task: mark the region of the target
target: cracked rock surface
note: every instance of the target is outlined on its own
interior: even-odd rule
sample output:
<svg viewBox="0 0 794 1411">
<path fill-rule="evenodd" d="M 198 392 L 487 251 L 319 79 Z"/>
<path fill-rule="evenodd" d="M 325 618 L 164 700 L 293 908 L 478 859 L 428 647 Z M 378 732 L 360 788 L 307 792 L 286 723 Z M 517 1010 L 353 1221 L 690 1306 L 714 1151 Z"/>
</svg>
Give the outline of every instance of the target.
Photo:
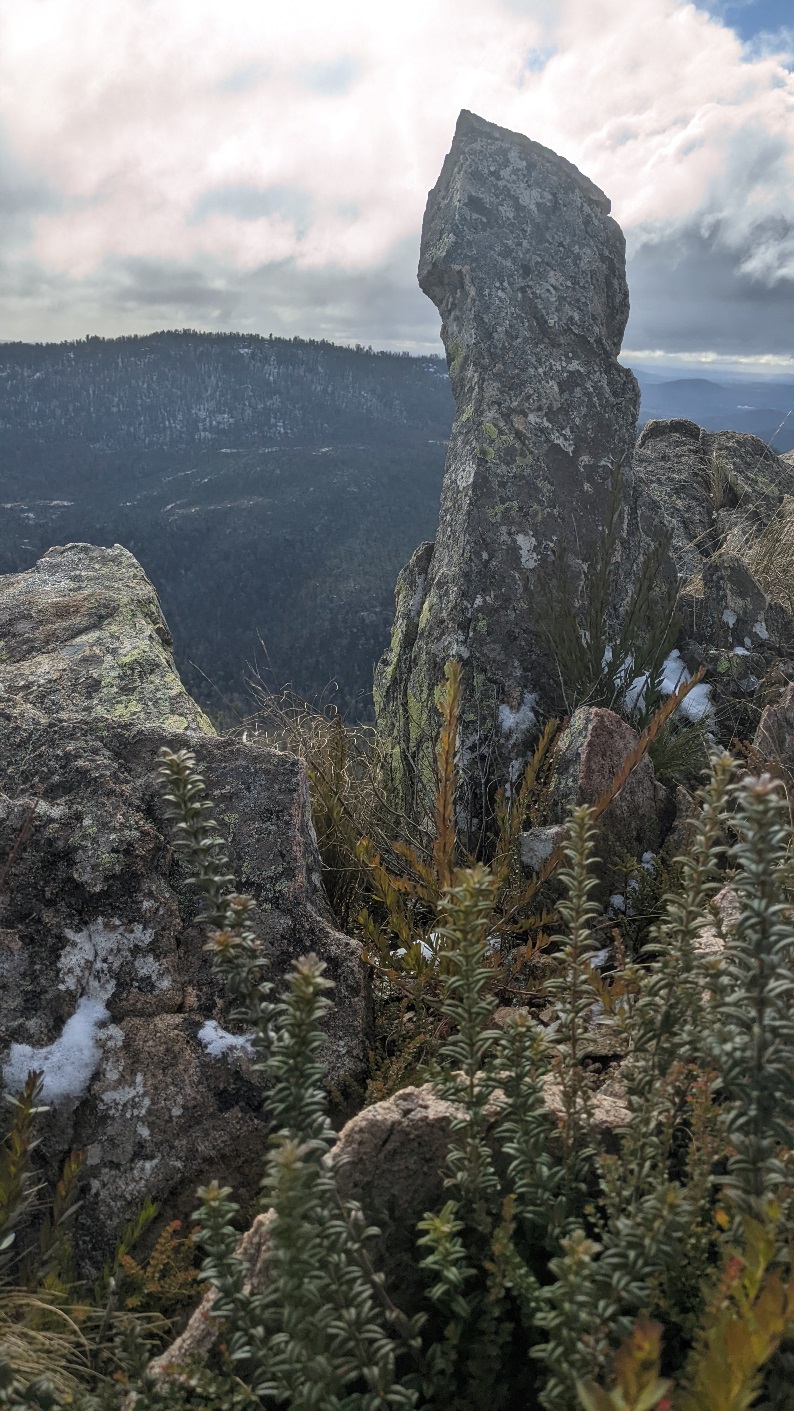
<svg viewBox="0 0 794 1411">
<path fill-rule="evenodd" d="M 236 881 L 257 903 L 255 923 L 278 983 L 294 958 L 313 950 L 325 961 L 338 989 L 326 1032 L 325 1062 L 329 1082 L 336 1087 L 365 1068 L 370 1006 L 359 945 L 334 929 L 325 902 L 303 763 L 296 758 L 208 732 L 174 668 L 154 590 L 127 551 L 68 546 L 24 574 L 0 578 L 0 615 L 6 636 L 25 604 L 26 632 L 13 634 L 0 709 L 0 934 L 0 1063 L 12 1088 L 31 1068 L 43 1069 L 49 1107 L 43 1149 L 49 1175 L 56 1175 L 65 1152 L 75 1147 L 86 1151 L 84 1203 L 77 1216 L 77 1248 L 84 1266 L 95 1269 L 147 1195 L 158 1202 L 165 1217 L 191 1213 L 197 1184 L 219 1175 L 244 1197 L 256 1193 L 267 1136 L 261 1115 L 262 1088 L 244 1035 L 231 1033 L 228 1004 L 209 966 L 196 896 L 182 861 L 171 849 L 157 781 L 160 746 L 194 750 L 228 848 Z M 123 662 L 134 641 L 146 658 L 131 700 Z M 87 652 L 93 660 L 85 674 L 74 674 Z M 71 572 L 51 577 L 59 556 Z M 47 615 L 46 582 L 53 583 L 52 613 Z"/>
</svg>

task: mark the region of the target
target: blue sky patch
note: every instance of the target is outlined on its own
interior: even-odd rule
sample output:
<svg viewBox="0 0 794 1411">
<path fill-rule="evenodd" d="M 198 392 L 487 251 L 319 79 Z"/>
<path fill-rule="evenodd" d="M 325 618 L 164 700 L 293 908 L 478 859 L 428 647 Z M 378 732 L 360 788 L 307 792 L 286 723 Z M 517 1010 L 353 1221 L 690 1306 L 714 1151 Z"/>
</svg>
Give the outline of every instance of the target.
<svg viewBox="0 0 794 1411">
<path fill-rule="evenodd" d="M 771 33 L 794 28 L 794 5 L 791 0 L 697 0 L 698 8 L 704 9 L 730 27 L 747 43 L 763 33 Z"/>
</svg>

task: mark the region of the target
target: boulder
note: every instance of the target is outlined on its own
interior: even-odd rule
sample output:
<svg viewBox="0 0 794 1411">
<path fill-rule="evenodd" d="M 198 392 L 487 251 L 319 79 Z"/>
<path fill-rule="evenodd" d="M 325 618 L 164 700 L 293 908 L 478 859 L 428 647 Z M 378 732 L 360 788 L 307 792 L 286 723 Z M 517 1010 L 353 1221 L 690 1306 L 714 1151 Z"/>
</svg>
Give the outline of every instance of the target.
<svg viewBox="0 0 794 1411">
<path fill-rule="evenodd" d="M 537 143 L 464 111 L 425 213 L 419 267 L 419 284 L 439 309 L 455 406 L 435 545 L 423 545 L 399 581 L 393 639 L 376 672 L 376 718 L 391 772 L 391 787 L 404 808 L 413 814 L 429 783 L 437 716 L 434 704 L 448 658 L 463 661 L 462 772 L 476 818 L 482 771 L 503 781 L 517 778 L 551 700 L 556 676 L 547 637 L 549 579 L 556 556 L 565 555 L 575 582 L 581 583 L 584 560 L 605 532 L 614 462 L 623 461 L 624 493 L 614 543 L 613 615 L 623 606 L 645 541 L 634 500 L 632 457 L 639 394 L 634 376 L 617 361 L 628 312 L 624 242 L 605 195 L 570 163 Z"/>
<path fill-rule="evenodd" d="M 325 961 L 337 988 L 324 1051 L 328 1082 L 337 1089 L 366 1069 L 369 993 L 358 944 L 334 930 L 325 901 L 303 762 L 294 757 L 215 735 L 178 680 L 154 590 L 127 551 L 77 546 L 51 552 L 29 573 L 0 578 L 0 619 L 10 650 L 0 670 L 6 693 L 0 705 L 0 956 L 5 980 L 0 992 L 0 1060 L 8 1087 L 18 1088 L 30 1068 L 43 1069 L 49 1105 L 44 1153 L 51 1177 L 71 1146 L 86 1150 L 84 1203 L 77 1217 L 77 1244 L 84 1267 L 97 1269 L 120 1230 L 149 1196 L 170 1216 L 190 1212 L 197 1183 L 217 1175 L 252 1196 L 258 1187 L 267 1135 L 261 1119 L 262 1089 L 245 1036 L 231 1033 L 229 1006 L 208 962 L 198 900 L 180 856 L 173 852 L 157 779 L 160 747 L 193 749 L 224 834 L 237 884 L 257 901 L 255 925 L 278 983 L 295 957 L 313 950 Z M 46 582 L 56 584 L 53 621 L 46 612 Z M 139 648 L 139 671 L 124 665 Z"/>
<path fill-rule="evenodd" d="M 651 502 L 653 515 L 671 536 L 671 549 L 682 584 L 698 578 L 705 563 L 724 545 L 731 532 L 741 528 L 746 538 L 765 526 L 782 504 L 785 495 L 794 492 L 794 468 L 756 436 L 732 431 L 708 432 L 686 419 L 647 421 L 637 441 L 634 462 L 638 491 Z"/>
<path fill-rule="evenodd" d="M 459 1109 L 436 1096 L 431 1085 L 404 1088 L 392 1097 L 362 1110 L 345 1125 L 328 1160 L 336 1167 L 340 1194 L 361 1204 L 367 1219 L 381 1231 L 368 1245 L 373 1266 L 385 1273 L 387 1291 L 405 1313 L 417 1311 L 424 1282 L 417 1266 L 417 1223 L 428 1211 L 439 1209 L 445 1199 L 444 1166 L 449 1143 L 450 1122 Z M 149 1366 L 155 1377 L 169 1377 L 190 1359 L 206 1357 L 217 1337 L 218 1325 L 209 1317 L 215 1294 L 210 1289 L 191 1318 L 183 1334 Z M 618 1085 L 612 1078 L 593 1096 L 590 1110 L 594 1128 L 608 1151 L 616 1148 L 616 1134 L 628 1121 L 628 1108 Z M 249 1266 L 249 1288 L 262 1288 L 267 1279 L 272 1213 L 260 1214 L 238 1245 L 238 1253 Z M 560 1091 L 554 1079 L 546 1079 L 543 1091 L 548 1110 L 561 1122 L 565 1111 Z M 498 1092 L 490 1109 L 494 1125 L 499 1117 Z"/>
<path fill-rule="evenodd" d="M 0 594 L 0 692 L 41 708 L 46 715 L 77 714 L 86 719 L 107 719 L 126 724 L 158 722 L 167 728 L 215 734 L 213 726 L 185 689 L 176 670 L 171 652 L 172 640 L 154 588 L 136 559 L 120 545 L 105 549 L 82 543 L 51 548 L 29 571 L 3 576 Z"/>
<path fill-rule="evenodd" d="M 754 741 L 754 747 L 763 762 L 772 765 L 780 772 L 790 792 L 794 785 L 794 684 L 790 684 L 782 693 L 776 703 L 768 705 L 763 711 Z"/>
<path fill-rule="evenodd" d="M 608 789 L 639 741 L 639 734 L 620 717 L 607 709 L 583 706 L 577 709 L 560 738 L 556 752 L 549 808 L 549 825 L 557 825 L 556 833 L 575 807 L 596 804 Z M 620 853 L 636 858 L 658 849 L 660 841 L 660 814 L 667 801 L 667 792 L 656 782 L 651 759 L 645 754 L 599 821 L 600 853 L 605 863 Z M 531 851 L 527 841 L 521 850 L 527 858 Z"/>
</svg>

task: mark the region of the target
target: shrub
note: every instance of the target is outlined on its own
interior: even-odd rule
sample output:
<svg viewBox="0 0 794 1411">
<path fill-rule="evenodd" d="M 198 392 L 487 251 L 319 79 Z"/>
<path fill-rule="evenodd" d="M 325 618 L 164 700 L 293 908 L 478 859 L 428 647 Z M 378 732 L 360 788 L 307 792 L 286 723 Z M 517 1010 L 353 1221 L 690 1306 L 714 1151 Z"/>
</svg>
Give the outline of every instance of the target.
<svg viewBox="0 0 794 1411">
<path fill-rule="evenodd" d="M 265 1074 L 273 1136 L 263 1184 L 270 1244 L 266 1283 L 252 1290 L 238 1249 L 230 1191 L 215 1182 L 202 1191 L 196 1222 L 204 1257 L 201 1276 L 216 1292 L 210 1312 L 222 1335 L 210 1361 L 156 1383 L 145 1372 L 152 1328 L 119 1306 L 118 1275 L 140 1269 L 124 1250 L 89 1306 L 50 1297 L 18 1322 L 31 1350 L 41 1330 L 50 1337 L 42 1365 L 0 1355 L 0 1406 L 111 1408 L 132 1389 L 136 1411 L 284 1406 L 349 1411 L 415 1407 L 430 1411 L 565 1411 L 665 1407 L 681 1411 L 741 1411 L 763 1396 L 770 1411 L 787 1406 L 786 1339 L 794 1334 L 791 1130 L 794 1119 L 794 929 L 791 908 L 792 825 L 782 790 L 768 777 L 741 776 L 729 755 L 718 756 L 699 799 L 692 849 L 638 958 L 616 957 L 606 974 L 597 969 L 602 917 L 595 901 L 594 810 L 576 809 L 562 850 L 555 935 L 558 973 L 546 987 L 544 1014 L 519 1006 L 502 1028 L 491 1027 L 495 871 L 454 861 L 448 836 L 435 861 L 440 881 L 434 902 L 440 1029 L 431 1079 L 437 1095 L 453 1104 L 443 1206 L 425 1214 L 417 1232 L 417 1254 L 427 1282 L 423 1308 L 400 1311 L 371 1262 L 366 1216 L 337 1187 L 319 1055 L 329 984 L 314 957 L 296 961 L 284 997 L 275 997 L 251 921 L 251 900 L 234 892 L 223 843 L 190 754 L 164 755 L 176 845 L 182 847 L 203 897 L 209 948 Z M 609 1146 L 598 1133 L 598 1082 L 587 1055 L 593 1028 L 613 1030 L 627 1054 L 619 1072 L 626 1118 Z M 35 1079 L 23 1098 L 6 1148 L 1 1203 L 8 1232 L 33 1191 L 28 1172 L 36 1104 Z M 698 944 L 712 895 L 728 876 L 740 900 L 740 917 L 716 969 Z M 75 1324 L 66 1346 L 57 1342 L 61 1315 Z M 57 1248 L 55 1211 L 41 1249 Z M 449 797 L 441 805 L 447 828 L 454 815 Z"/>
<path fill-rule="evenodd" d="M 266 1180 L 274 1249 L 265 1293 L 246 1293 L 224 1191 L 205 1191 L 202 1221 L 206 1276 L 220 1292 L 212 1313 L 224 1320 L 238 1397 L 243 1385 L 250 1404 L 362 1408 L 411 1404 L 439 1411 L 538 1405 L 551 1411 L 668 1405 L 686 1411 L 749 1407 L 794 1317 L 794 1286 L 788 1252 L 792 1232 L 789 1151 L 794 1060 L 794 939 L 788 895 L 791 825 L 783 798 L 771 779 L 734 779 L 734 763 L 723 755 L 702 795 L 692 855 L 684 861 L 681 893 L 670 898 L 642 961 L 612 980 L 623 1001 L 600 1014 L 602 983 L 594 972 L 593 832 L 590 810 L 575 813 L 564 855 L 560 978 L 550 991 L 554 1018 L 545 1027 L 520 1008 L 504 1031 L 491 1031 L 487 953 L 493 901 L 493 878 L 481 865 L 451 874 L 439 901 L 439 949 L 448 977 L 439 1002 L 449 1027 L 433 1080 L 438 1094 L 456 1103 L 447 1164 L 448 1203 L 421 1221 L 419 1246 L 428 1283 L 425 1323 L 400 1316 L 368 1264 L 363 1216 L 340 1199 L 324 1157 L 331 1137 L 323 1111 L 317 1054 L 325 984 L 317 962 L 297 963 L 286 1001 L 275 1007 L 252 982 L 252 954 L 238 939 L 245 908 L 232 894 L 211 943 L 238 994 L 260 996 L 244 1017 L 258 1026 L 278 1133 Z M 622 1028 L 629 1046 L 623 1073 L 627 1116 L 617 1152 L 605 1152 L 596 1136 L 593 1089 L 582 1043 L 595 1019 Z M 742 902 L 741 918 L 716 974 L 697 947 L 709 901 L 727 863 Z M 215 835 L 197 810 L 195 777 L 184 794 L 193 800 L 182 839 L 194 850 L 217 919 L 219 894 L 208 874 L 214 857 L 222 892 L 224 873 Z M 558 1092 L 561 1122 L 550 1114 L 549 1084 Z M 167 1392 L 191 1405 L 192 1389 Z"/>
</svg>

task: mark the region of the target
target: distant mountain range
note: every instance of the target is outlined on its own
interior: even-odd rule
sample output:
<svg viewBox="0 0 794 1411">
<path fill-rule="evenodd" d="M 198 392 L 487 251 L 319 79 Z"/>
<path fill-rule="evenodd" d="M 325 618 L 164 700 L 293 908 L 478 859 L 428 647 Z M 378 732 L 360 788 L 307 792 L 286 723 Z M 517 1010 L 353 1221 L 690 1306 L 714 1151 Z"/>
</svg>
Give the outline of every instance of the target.
<svg viewBox="0 0 794 1411">
<path fill-rule="evenodd" d="M 27 568 L 52 544 L 78 540 L 124 544 L 138 557 L 156 585 L 175 639 L 178 664 L 189 687 L 211 713 L 226 719 L 251 710 L 250 678 L 258 670 L 270 688 L 288 683 L 311 699 L 336 681 L 335 699 L 350 717 L 369 717 L 373 666 L 390 636 L 395 578 L 419 542 L 434 535 L 452 404 L 445 363 L 438 357 L 412 357 L 326 343 L 188 332 L 50 345 L 0 344 L 0 573 Z M 707 427 L 753 431 L 782 450 L 794 448 L 794 383 L 717 383 L 701 378 L 662 380 L 641 373 L 642 418 L 685 416 Z"/>
<path fill-rule="evenodd" d="M 709 430 L 729 429 L 751 433 L 768 442 L 780 453 L 794 449 L 794 381 L 769 380 L 716 382 L 705 378 L 679 378 L 663 380 L 643 372 L 636 372 L 642 393 L 641 421 L 682 417 L 692 420 Z"/>
</svg>

